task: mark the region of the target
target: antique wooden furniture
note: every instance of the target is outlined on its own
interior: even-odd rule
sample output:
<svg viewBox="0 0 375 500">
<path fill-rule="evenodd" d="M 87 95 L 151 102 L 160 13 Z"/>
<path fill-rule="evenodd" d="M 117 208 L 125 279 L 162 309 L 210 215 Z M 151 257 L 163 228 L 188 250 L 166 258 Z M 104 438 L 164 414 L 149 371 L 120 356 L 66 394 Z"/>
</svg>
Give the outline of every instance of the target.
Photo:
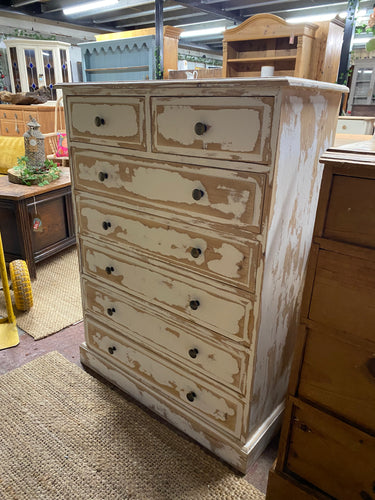
<svg viewBox="0 0 375 500">
<path fill-rule="evenodd" d="M 79 44 L 82 54 L 82 61 L 83 81 L 88 82 L 94 82 L 140 80 L 150 80 L 156 78 L 157 64 L 155 57 L 156 44 L 155 35 L 155 28 L 148 28 L 100 35 L 96 35 L 97 41 Z M 163 77 L 167 79 L 169 70 L 176 70 L 178 66 L 178 41 L 182 29 L 164 25 L 163 46 Z"/>
<path fill-rule="evenodd" d="M 375 116 L 375 59 L 359 59 L 354 63 L 352 79 L 350 87 L 350 92 L 347 107 L 347 112 L 354 116 Z"/>
<path fill-rule="evenodd" d="M 63 85 L 72 172 L 82 276 L 86 343 L 80 347 L 82 361 L 241 471 L 262 452 L 277 428 L 284 407 L 300 294 L 311 237 L 320 181 L 319 155 L 333 142 L 342 87 L 299 79 L 261 79 L 173 80 L 103 84 Z"/>
<path fill-rule="evenodd" d="M 249 77 L 260 76 L 262 66 L 274 66 L 274 76 L 292 76 L 312 79 L 334 83 L 337 79 L 341 50 L 341 43 L 343 35 L 343 23 L 339 21 L 317 23 L 291 24 L 279 17 L 271 14 L 258 14 L 249 18 L 238 26 L 225 31 L 223 35 L 223 77 Z"/>
<path fill-rule="evenodd" d="M 348 134 L 369 135 L 373 135 L 374 131 L 375 116 L 371 117 L 349 116 L 338 116 L 338 122 L 336 132 L 338 134 Z"/>
<path fill-rule="evenodd" d="M 60 178 L 45 186 L 29 186 L 9 183 L 7 176 L 0 176 L 0 230 L 2 235 L 5 257 L 7 262 L 20 258 L 27 262 L 31 279 L 36 278 L 36 268 L 35 264 L 56 253 L 63 249 L 75 244 L 75 234 L 72 205 L 70 176 L 69 169 L 62 169 Z M 34 231 L 33 222 L 37 217 L 42 223 L 41 230 Z"/>
<path fill-rule="evenodd" d="M 309 498 L 351 500 L 374 499 L 375 485 L 375 308 L 375 141 L 371 140 L 357 145 L 348 145 L 328 150 L 322 159 L 325 166 L 311 252 L 309 262 L 301 316 L 302 320 L 298 338 L 277 462 L 269 477 L 267 500 L 303 500 Z"/>
</svg>

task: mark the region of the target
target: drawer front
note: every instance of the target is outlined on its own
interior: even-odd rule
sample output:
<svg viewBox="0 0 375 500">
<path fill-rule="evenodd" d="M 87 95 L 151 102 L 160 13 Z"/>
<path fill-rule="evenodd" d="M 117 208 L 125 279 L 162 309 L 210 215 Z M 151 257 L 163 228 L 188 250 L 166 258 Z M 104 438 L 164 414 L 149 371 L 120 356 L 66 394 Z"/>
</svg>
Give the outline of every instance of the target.
<svg viewBox="0 0 375 500">
<path fill-rule="evenodd" d="M 195 374 L 191 373 L 186 369 L 182 369 L 167 360 L 125 337 L 118 334 L 87 317 L 86 328 L 86 343 L 94 350 L 98 351 L 107 359 L 121 367 L 123 371 L 142 381 L 167 398 L 181 405 L 190 412 L 237 437 L 240 435 L 241 419 L 243 411 L 243 403 L 235 397 L 218 389 L 207 382 L 198 378 Z"/>
<path fill-rule="evenodd" d="M 375 338 L 373 344 L 359 343 L 343 334 L 338 335 L 330 334 L 324 329 L 308 328 L 303 361 L 298 391 L 299 396 L 323 407 L 348 420 L 369 430 L 375 430 Z"/>
<path fill-rule="evenodd" d="M 154 126 L 153 151 L 226 159 L 250 161 L 269 165 L 271 159 L 270 141 L 271 137 L 273 106 L 274 101 L 272 97 L 202 97 L 180 98 L 152 98 L 152 113 Z"/>
<path fill-rule="evenodd" d="M 10 136 L 14 137 L 23 135 L 25 131 L 24 127 L 24 123 L 20 120 L 7 120 L 3 119 L 1 122 L 1 129 L 2 135 L 6 136 Z"/>
<path fill-rule="evenodd" d="M 203 235 L 199 228 L 194 230 L 185 225 L 174 223 L 169 223 L 164 219 L 144 215 L 131 210 L 121 209 L 112 205 L 78 196 L 77 201 L 77 207 L 80 230 L 82 234 L 99 238 L 103 242 L 110 245 L 114 244 L 122 248 L 127 246 L 134 251 L 141 251 L 148 255 L 177 264 L 206 275 L 240 285 L 254 291 L 258 248 L 258 243 L 239 239 L 219 238 L 212 232 L 205 230 Z"/>
<path fill-rule="evenodd" d="M 334 175 L 332 183 L 331 192 L 323 234 L 324 237 L 336 240 L 368 247 L 375 248 L 375 179 L 356 178 L 345 176 Z"/>
<path fill-rule="evenodd" d="M 76 141 L 121 147 L 126 147 L 131 149 L 146 150 L 145 137 L 145 106 L 143 98 L 131 97 L 115 97 L 100 98 L 102 97 L 67 97 L 68 112 L 71 118 L 68 125 L 69 135 L 71 141 Z"/>
<path fill-rule="evenodd" d="M 130 202 L 137 208 L 144 209 L 151 206 L 156 210 L 168 211 L 178 218 L 191 220 L 192 217 L 197 217 L 207 225 L 225 224 L 227 230 L 236 231 L 240 229 L 259 233 L 262 219 L 263 199 L 266 176 L 261 174 L 253 174 L 207 168 L 192 168 L 183 164 L 170 164 L 153 161 L 143 161 L 131 157 L 112 155 L 96 152 L 88 152 L 73 148 L 74 178 L 75 185 L 78 189 L 104 194 L 108 193 L 112 197 L 118 197 Z"/>
<path fill-rule="evenodd" d="M 236 349 L 232 344 L 221 337 L 191 324 L 172 314 L 159 313 L 156 308 L 152 308 L 126 294 L 120 294 L 113 290 L 107 289 L 98 283 L 88 281 L 83 279 L 83 287 L 85 302 L 85 307 L 88 312 L 100 316 L 97 318 L 117 332 L 123 331 L 125 335 L 157 352 L 161 352 L 166 356 L 176 359 L 181 364 L 187 366 L 190 370 L 200 372 L 204 375 L 237 391 L 243 392 L 244 388 L 248 355 L 243 348 Z"/>
<path fill-rule="evenodd" d="M 331 416 L 306 405 L 293 407 L 288 452 L 286 464 L 288 470 L 312 484 L 334 498 L 342 500 L 360 500 L 373 498 L 374 474 L 375 437 L 362 432 L 355 428 Z"/>
<path fill-rule="evenodd" d="M 0 114 L 0 116 L 1 120 L 6 119 L 4 120 L 9 120 L 13 121 L 18 120 L 22 121 L 23 119 L 23 113 L 22 109 L 18 110 L 12 109 L 1 109 Z"/>
<path fill-rule="evenodd" d="M 374 342 L 375 306 L 375 262 L 365 260 L 329 251 L 320 250 L 318 254 L 314 283 L 310 305 L 309 315 L 310 319 L 331 328 L 348 332 L 356 336 Z"/>
<path fill-rule="evenodd" d="M 120 288 L 161 308 L 166 309 L 187 319 L 235 340 L 250 343 L 250 337 L 253 327 L 253 306 L 252 302 L 225 290 L 224 284 L 218 284 L 218 287 L 205 283 L 198 282 L 190 277 L 180 275 L 175 272 L 161 269 L 149 264 L 148 262 L 139 260 L 104 247 L 83 242 L 81 246 L 83 267 L 83 272 L 93 278 L 97 277 L 109 284 Z"/>
<path fill-rule="evenodd" d="M 23 115 L 20 115 L 20 117 L 22 117 L 24 123 L 27 124 L 29 121 L 30 123 L 30 118 L 34 118 L 35 120 L 39 121 L 39 115 L 37 110 L 26 110 L 28 111 L 23 111 Z M 43 133 L 47 133 L 47 131 L 44 131 L 42 128 L 41 131 Z"/>
</svg>

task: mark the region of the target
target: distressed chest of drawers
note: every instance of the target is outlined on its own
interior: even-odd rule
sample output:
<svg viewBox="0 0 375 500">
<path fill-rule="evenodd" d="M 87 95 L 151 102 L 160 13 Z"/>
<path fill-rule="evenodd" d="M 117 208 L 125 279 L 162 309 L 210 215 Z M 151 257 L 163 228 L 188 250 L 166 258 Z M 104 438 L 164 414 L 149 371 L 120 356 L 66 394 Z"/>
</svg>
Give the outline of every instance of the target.
<svg viewBox="0 0 375 500">
<path fill-rule="evenodd" d="M 372 140 L 327 151 L 321 160 L 325 165 L 301 312 L 301 325 L 296 346 L 287 404 L 280 442 L 279 454 L 275 467 L 270 473 L 266 500 L 300 500 L 311 499 L 368 500 L 374 498 L 375 486 L 375 247 L 375 144 Z"/>
<path fill-rule="evenodd" d="M 132 82 L 122 83 L 63 85 L 79 245 L 86 342 L 81 347 L 82 362 L 115 384 L 242 472 L 262 451 L 278 427 L 284 404 L 305 269 L 312 233 L 321 174 L 318 158 L 333 141 L 340 99 L 345 87 L 291 78 L 266 79 Z"/>
</svg>

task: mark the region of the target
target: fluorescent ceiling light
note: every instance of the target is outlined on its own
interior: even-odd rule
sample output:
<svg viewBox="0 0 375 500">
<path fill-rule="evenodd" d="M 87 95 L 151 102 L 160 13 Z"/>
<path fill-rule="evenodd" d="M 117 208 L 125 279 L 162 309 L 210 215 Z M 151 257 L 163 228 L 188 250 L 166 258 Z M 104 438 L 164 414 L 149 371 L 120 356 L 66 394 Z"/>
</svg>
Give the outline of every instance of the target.
<svg viewBox="0 0 375 500">
<path fill-rule="evenodd" d="M 319 14 L 321 15 L 304 16 L 292 18 L 289 18 L 285 19 L 288 23 L 292 24 L 303 23 L 310 23 L 328 21 L 334 19 L 336 16 L 336 14 Z"/>
<path fill-rule="evenodd" d="M 198 37 L 199 38 L 200 36 L 213 35 L 223 33 L 226 29 L 225 25 L 220 27 L 210 28 L 198 30 L 185 31 L 180 34 L 180 38 Z"/>
<path fill-rule="evenodd" d="M 66 15 L 70 15 L 78 13 L 95 9 L 99 9 L 107 7 L 118 3 L 118 0 L 99 0 L 91 2 L 76 5 L 76 6 L 63 9 L 63 14 Z"/>
<path fill-rule="evenodd" d="M 364 38 L 359 37 L 358 38 L 354 38 L 352 44 L 354 45 L 365 44 L 370 41 L 373 37 L 362 37 Z"/>
</svg>

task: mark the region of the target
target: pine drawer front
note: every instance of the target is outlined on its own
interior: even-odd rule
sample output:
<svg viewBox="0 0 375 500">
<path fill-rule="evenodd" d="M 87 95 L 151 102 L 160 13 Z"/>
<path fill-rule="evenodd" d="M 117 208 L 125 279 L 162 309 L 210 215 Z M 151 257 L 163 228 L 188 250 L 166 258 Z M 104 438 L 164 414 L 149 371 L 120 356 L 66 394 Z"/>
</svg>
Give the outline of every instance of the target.
<svg viewBox="0 0 375 500">
<path fill-rule="evenodd" d="M 8 109 L 10 110 L 1 110 L 1 119 L 12 120 L 10 121 L 21 120 L 22 122 L 23 117 L 23 113 L 22 109 L 18 110 L 12 109 Z"/>
<path fill-rule="evenodd" d="M 165 98 L 151 98 L 152 106 L 152 116 L 154 127 L 153 150 L 157 152 L 174 153 L 191 156 L 201 156 L 224 159 L 249 161 L 268 165 L 271 161 L 270 141 L 271 137 L 274 99 L 270 97 L 231 97 L 211 98 L 207 97 Z"/>
<path fill-rule="evenodd" d="M 234 395 L 219 389 L 206 381 L 197 377 L 196 373 L 189 373 L 189 369 L 182 369 L 170 361 L 123 336 L 118 335 L 113 331 L 87 317 L 86 328 L 86 343 L 94 350 L 98 351 L 107 359 L 121 367 L 123 371 L 146 384 L 169 399 L 191 411 L 211 425 L 224 430 L 234 436 L 239 437 L 241 430 L 241 420 L 243 412 L 243 403 Z"/>
<path fill-rule="evenodd" d="M 309 312 L 309 319 L 314 320 L 319 323 L 335 329 L 345 331 L 364 339 L 373 340 L 373 331 L 367 325 L 375 325 L 375 262 L 324 250 L 319 250 L 314 283 Z"/>
<path fill-rule="evenodd" d="M 160 269 L 146 261 L 136 259 L 118 252 L 114 258 L 112 250 L 97 244 L 83 242 L 81 246 L 84 273 L 93 278 L 98 278 L 111 286 L 115 286 L 121 291 L 125 291 L 140 298 L 169 311 L 234 340 L 250 344 L 252 331 L 254 326 L 253 309 L 253 302 L 221 284 L 218 289 L 214 283 L 200 282 L 177 273 L 173 270 Z"/>
<path fill-rule="evenodd" d="M 307 328 L 307 336 L 298 390 L 298 395 L 302 398 L 331 411 L 337 415 L 366 429 L 373 429 L 375 416 L 375 343 L 358 342 L 354 337 L 338 332 L 333 333 L 321 328 Z"/>
<path fill-rule="evenodd" d="M 85 308 L 88 314 L 95 315 L 99 321 L 103 322 L 118 333 L 122 332 L 128 337 L 151 349 L 156 353 L 160 352 L 181 364 L 187 366 L 189 370 L 200 372 L 204 375 L 238 392 L 244 393 L 246 371 L 248 363 L 248 355 L 242 346 L 236 347 L 228 341 L 224 340 L 218 335 L 196 326 L 172 314 L 167 315 L 157 309 L 126 294 L 120 294 L 114 290 L 108 289 L 97 282 L 90 282 L 84 279 L 83 286 L 85 293 Z"/>
<path fill-rule="evenodd" d="M 38 111 L 30 110 L 25 111 L 24 109 L 22 116 L 19 117 L 24 119 L 23 120 L 23 121 L 26 125 L 30 120 L 30 118 L 34 118 L 35 120 L 39 121 L 39 115 Z M 42 134 L 43 133 L 47 132 L 45 130 L 41 130 Z"/>
<path fill-rule="evenodd" d="M 259 244 L 254 241 L 245 240 L 240 238 L 218 237 L 217 233 L 206 230 L 203 235 L 199 228 L 194 229 L 190 226 L 170 222 L 164 219 L 144 215 L 134 211 L 121 208 L 81 196 L 77 196 L 76 201 L 77 205 L 80 233 L 89 236 L 96 237 L 109 245 L 117 245 L 119 249 L 128 246 L 135 250 L 185 267 L 199 273 L 203 273 L 214 278 L 237 284 L 254 292 L 255 286 L 255 279 Z"/>
<path fill-rule="evenodd" d="M 323 234 L 324 237 L 349 243 L 375 248 L 375 179 L 357 178 L 341 175 L 334 175 L 332 182 L 331 192 Z"/>
<path fill-rule="evenodd" d="M 12 120 L 5 119 L 1 120 L 1 127 L 2 135 L 7 136 L 21 136 L 23 135 L 25 131 L 24 129 L 24 125 L 21 120 L 17 121 L 18 120 Z"/>
<path fill-rule="evenodd" d="M 143 211 L 170 212 L 174 217 L 190 222 L 195 216 L 199 223 L 211 227 L 217 224 L 223 224 L 228 231 L 235 232 L 239 229 L 249 232 L 259 233 L 261 228 L 264 191 L 266 176 L 262 174 L 239 172 L 206 168 L 193 168 L 185 164 L 168 163 L 155 161 L 144 161 L 131 157 L 111 155 L 100 152 L 83 151 L 74 148 L 73 161 L 75 167 L 73 171 L 76 188 L 82 190 L 103 195 L 107 194 L 114 198 L 117 197 L 133 204 L 135 208 Z"/>
<path fill-rule="evenodd" d="M 287 471 L 307 481 L 334 498 L 342 500 L 360 500 L 373 498 L 374 490 L 374 471 L 375 437 L 365 433 L 335 418 L 312 407 L 298 402 L 292 411 L 289 446 L 286 462 Z"/>
<path fill-rule="evenodd" d="M 82 142 L 141 150 L 146 150 L 145 125 L 145 107 L 144 98 L 130 97 L 113 97 L 105 97 L 105 99 L 98 97 L 88 97 L 82 98 L 70 97 L 67 101 L 71 118 L 68 122 L 70 140 Z"/>
</svg>

